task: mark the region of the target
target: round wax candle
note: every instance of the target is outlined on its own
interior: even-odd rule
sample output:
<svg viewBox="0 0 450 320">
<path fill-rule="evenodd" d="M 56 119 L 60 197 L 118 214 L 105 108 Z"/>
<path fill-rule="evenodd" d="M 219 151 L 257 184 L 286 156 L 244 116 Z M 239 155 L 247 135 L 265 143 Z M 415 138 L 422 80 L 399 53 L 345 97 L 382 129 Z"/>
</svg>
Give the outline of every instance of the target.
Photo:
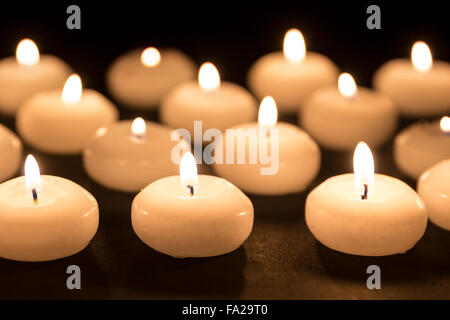
<svg viewBox="0 0 450 320">
<path fill-rule="evenodd" d="M 45 261 L 58 259 L 72 255 L 84 249 L 89 243 L 97 231 L 99 218 L 98 204 L 94 197 L 79 185 L 69 180 L 60 177 L 44 175 L 40 177 L 39 186 L 36 187 L 37 201 L 33 200 L 32 190 L 28 185 L 25 177 L 18 177 L 0 184 L 0 257 L 13 260 L 24 261 Z"/>
<path fill-rule="evenodd" d="M 404 253 L 413 247 L 423 235 L 425 231 L 428 217 L 426 205 L 417 193 L 405 183 L 395 178 L 379 174 L 373 174 L 373 160 L 367 145 L 358 145 L 355 154 L 355 174 L 343 174 L 328 179 L 317 187 L 308 195 L 305 210 L 305 218 L 308 227 L 318 241 L 330 248 L 345 253 L 364 256 L 381 256 Z M 365 154 L 367 149 L 369 154 Z M 364 167 L 365 163 L 369 167 Z"/>
<path fill-rule="evenodd" d="M 191 59 L 179 50 L 173 49 L 163 49 L 160 51 L 152 46 L 143 50 L 142 48 L 129 51 L 115 60 L 108 70 L 107 77 L 107 84 L 112 96 L 126 106 L 138 109 L 149 109 L 156 108 L 164 96 L 177 85 L 188 80 L 194 79 L 195 75 L 195 65 Z"/>
<path fill-rule="evenodd" d="M 95 180 L 104 186 L 122 191 L 132 192 L 141 190 L 151 182 L 163 177 L 173 175 L 178 172 L 178 166 L 171 161 L 171 153 L 177 142 L 171 141 L 171 134 L 173 130 L 154 122 L 145 122 L 141 117 L 133 121 L 120 121 L 106 127 L 99 129 L 93 138 L 88 144 L 83 153 L 83 163 L 88 174 Z"/>
<path fill-rule="evenodd" d="M 311 93 L 319 88 L 331 85 L 336 81 L 338 74 L 338 69 L 334 63 L 326 57 L 320 54 L 312 52 L 306 52 L 303 36 L 298 29 L 291 29 L 286 34 L 284 41 L 284 48 L 283 52 L 276 52 L 268 54 L 258 59 L 251 67 L 248 74 L 248 85 L 257 98 L 261 99 L 265 96 L 273 96 L 277 102 L 280 113 L 292 113 L 297 112 L 298 108 Z"/>
<path fill-rule="evenodd" d="M 5 180 L 13 175 L 18 170 L 20 163 L 22 155 L 22 144 L 18 137 L 10 130 L 6 127 L 0 124 L 0 182 Z"/>
<path fill-rule="evenodd" d="M 435 164 L 442 160 L 450 158 L 450 119 L 444 116 L 441 121 L 427 122 L 419 122 L 412 125 L 405 129 L 396 136 L 394 143 L 394 159 L 397 165 L 404 173 L 413 178 L 416 179 L 426 170 Z"/>
<path fill-rule="evenodd" d="M 427 205 L 430 220 L 439 227 L 450 231 L 450 158 L 436 164 L 423 173 L 418 181 L 418 185 L 417 189 L 419 194 Z"/>
<path fill-rule="evenodd" d="M 147 245 L 158 251 L 177 258 L 194 257 L 207 257 L 225 254 L 235 250 L 248 238 L 253 226 L 253 207 L 251 202 L 239 189 L 229 182 L 221 178 L 207 175 L 195 176 L 196 181 L 195 186 L 180 181 L 180 176 L 171 176 L 160 179 L 150 184 L 133 199 L 131 216 L 133 228 L 138 237 Z M 195 161 L 191 153 L 191 161 L 195 168 Z M 182 168 L 186 153 L 180 164 Z"/>
<path fill-rule="evenodd" d="M 339 87 L 330 87 L 319 89 L 312 94 L 300 109 L 299 116 L 299 122 L 306 131 L 321 145 L 329 149 L 346 150 L 352 149 L 361 139 L 374 147 L 380 146 L 391 137 L 397 126 L 398 113 L 392 101 L 389 97 L 370 89 L 358 87 L 357 89 L 352 76 L 344 72 L 339 78 Z"/>
<path fill-rule="evenodd" d="M 254 120 L 256 116 L 256 102 L 253 96 L 245 89 L 233 83 L 227 82 L 220 83 L 220 78 L 217 69 L 210 63 L 206 63 L 201 66 L 199 73 L 199 83 L 192 81 L 181 84 L 171 91 L 164 99 L 161 106 L 160 115 L 162 122 L 174 128 L 184 128 L 189 130 L 193 134 L 194 121 L 201 120 L 203 131 L 212 128 L 224 130 L 238 123 Z"/>
<path fill-rule="evenodd" d="M 261 104 L 259 122 L 243 123 L 227 130 L 225 136 L 218 143 L 223 145 L 224 149 L 222 163 L 214 163 L 214 169 L 218 175 L 228 180 L 244 191 L 255 194 L 277 195 L 300 192 L 307 188 L 319 171 L 321 159 L 320 149 L 307 133 L 290 123 L 271 121 L 275 124 L 268 127 L 264 125 L 264 111 L 273 114 L 268 108 L 275 108 L 275 118 L 276 116 L 276 106 L 274 100 L 270 97 L 266 97 Z M 245 163 L 238 163 L 239 153 L 245 155 Z M 269 163 L 263 163 L 261 153 L 270 157 Z M 255 161 L 250 161 L 252 152 L 254 152 Z M 239 146 L 239 141 L 246 143 L 243 147 Z M 228 158 L 233 159 L 232 163 L 228 162 Z M 228 145 L 233 143 L 232 148 Z M 252 148 L 251 143 L 256 145 Z"/>
<path fill-rule="evenodd" d="M 9 115 L 14 115 L 18 107 L 27 99 L 34 94 L 42 91 L 62 88 L 65 81 L 71 72 L 71 68 L 62 60 L 52 55 L 40 55 L 37 46 L 30 39 L 24 39 L 18 44 L 16 52 L 16 57 L 8 57 L 0 60 L 0 112 Z"/>
<path fill-rule="evenodd" d="M 76 75 L 72 75 L 67 81 L 63 91 L 48 91 L 39 93 L 33 96 L 24 103 L 17 112 L 16 121 L 17 130 L 25 142 L 36 148 L 47 152 L 63 154 L 75 154 L 81 152 L 98 128 L 111 124 L 118 119 L 118 112 L 114 105 L 105 97 L 97 91 L 86 89 L 82 90 L 80 78 Z"/>
<path fill-rule="evenodd" d="M 427 45 L 421 41 L 414 44 L 412 51 L 412 62 L 407 59 L 398 59 L 392 60 L 380 67 L 375 74 L 373 81 L 374 87 L 385 94 L 391 97 L 398 108 L 403 115 L 411 117 L 434 116 L 450 112 L 450 63 L 442 61 L 432 61 L 431 53 Z"/>
</svg>

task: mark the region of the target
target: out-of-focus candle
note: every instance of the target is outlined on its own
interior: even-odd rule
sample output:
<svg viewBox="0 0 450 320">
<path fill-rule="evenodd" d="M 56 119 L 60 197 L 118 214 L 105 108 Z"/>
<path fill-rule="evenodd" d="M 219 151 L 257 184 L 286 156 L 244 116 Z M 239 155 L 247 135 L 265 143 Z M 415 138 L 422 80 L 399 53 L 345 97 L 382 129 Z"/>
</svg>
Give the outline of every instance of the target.
<svg viewBox="0 0 450 320">
<path fill-rule="evenodd" d="M 450 158 L 436 164 L 423 173 L 419 179 L 417 189 L 419 194 L 423 199 L 427 206 L 430 220 L 435 224 L 442 228 L 450 231 Z"/>
<path fill-rule="evenodd" d="M 251 68 L 248 74 L 248 83 L 251 90 L 259 100 L 266 96 L 273 96 L 277 102 L 280 113 L 292 113 L 297 112 L 299 106 L 303 103 L 307 96 L 317 89 L 322 87 L 331 85 L 336 81 L 338 74 L 338 69 L 332 61 L 323 55 L 306 50 L 305 42 L 302 33 L 296 29 L 290 29 L 286 34 L 284 39 L 283 52 L 276 52 L 268 54 L 258 59 Z"/>
<path fill-rule="evenodd" d="M 396 59 L 389 61 L 379 68 L 374 76 L 373 83 L 376 88 L 385 94 L 391 97 L 395 104 L 403 115 L 410 117 L 435 116 L 450 112 L 450 63 L 442 61 L 433 61 L 430 49 L 424 42 L 418 41 L 413 45 L 411 53 L 411 60 L 405 59 Z"/>
<path fill-rule="evenodd" d="M 173 175 L 178 172 L 178 166 L 171 161 L 171 152 L 176 143 L 171 140 L 172 129 L 153 122 L 146 122 L 141 118 L 137 118 L 133 121 L 120 121 L 106 127 L 100 128 L 84 150 L 83 155 L 84 166 L 88 174 L 95 180 L 104 186 L 122 191 L 130 192 L 139 191 L 152 182 L 163 177 Z"/>
<path fill-rule="evenodd" d="M 97 231 L 99 218 L 98 204 L 94 197 L 79 185 L 69 180 L 60 177 L 44 175 L 40 177 L 39 168 L 33 156 L 28 156 L 25 165 L 25 176 L 18 177 L 0 184 L 0 257 L 13 260 L 26 261 L 45 261 L 58 259 L 72 255 L 84 249 L 89 243 Z"/>
<path fill-rule="evenodd" d="M 154 47 L 149 47 L 132 50 L 117 58 L 110 67 L 107 74 L 107 83 L 109 90 L 115 99 L 125 106 L 138 109 L 153 109 L 157 107 L 165 95 L 172 89 L 179 84 L 195 78 L 195 64 L 190 58 L 180 51 L 175 49 L 165 49 L 159 50 Z"/>
<path fill-rule="evenodd" d="M 397 126 L 398 113 L 391 100 L 388 96 L 367 88 L 357 87 L 353 78 L 349 73 L 342 73 L 338 79 L 338 86 L 324 88 L 316 90 L 299 110 L 299 122 L 306 131 L 321 145 L 327 148 L 341 150 L 350 150 L 360 141 L 365 141 L 372 146 L 376 147 L 382 145 L 391 137 Z"/>
<path fill-rule="evenodd" d="M 450 117 L 444 117 L 439 120 L 431 122 L 419 122 L 412 125 L 405 129 L 397 135 L 394 141 L 394 159 L 399 169 L 410 177 L 416 180 L 426 170 L 442 160 L 450 158 Z"/>
<path fill-rule="evenodd" d="M 201 120 L 203 129 L 215 128 L 220 130 L 224 130 L 236 124 L 244 122 L 250 121 L 256 118 L 256 102 L 253 96 L 245 89 L 233 83 L 221 81 L 217 68 L 212 63 L 204 63 L 199 69 L 198 83 L 194 81 L 189 81 L 178 86 L 166 96 L 162 103 L 160 113 L 161 121 L 174 128 L 184 128 L 189 130 L 193 134 L 194 120 Z"/>
<path fill-rule="evenodd" d="M 299 128 L 286 122 L 277 122 L 277 107 L 273 98 L 269 96 L 263 99 L 260 106 L 258 122 L 250 122 L 239 124 L 227 130 L 223 138 L 219 140 L 218 145 L 224 148 L 222 163 L 214 163 L 214 169 L 218 175 L 228 180 L 244 191 L 255 194 L 277 195 L 300 192 L 307 188 L 317 174 L 320 168 L 321 157 L 319 148 L 309 135 Z M 240 146 L 239 141 L 246 142 L 242 149 Z M 244 161 L 240 161 L 239 151 L 244 157 Z M 264 160 L 267 155 L 268 161 Z"/>
<path fill-rule="evenodd" d="M 180 175 L 167 177 L 157 180 L 149 185 L 137 195 L 133 201 L 131 215 L 133 228 L 138 237 L 147 245 L 158 251 L 177 258 L 192 257 L 205 257 L 221 255 L 232 251 L 240 247 L 250 234 L 253 226 L 253 207 L 251 202 L 239 189 L 229 182 L 221 178 L 207 175 L 197 175 L 195 160 L 191 153 L 186 153 L 183 157 L 180 164 Z"/>
<path fill-rule="evenodd" d="M 75 154 L 81 152 L 98 128 L 111 124 L 118 119 L 118 112 L 115 106 L 105 97 L 97 91 L 89 89 L 82 89 L 81 78 L 75 74 L 68 78 L 63 90 L 47 91 L 36 94 L 26 101 L 18 110 L 16 120 L 17 130 L 25 142 L 36 148 L 47 152 L 63 154 Z"/>
<path fill-rule="evenodd" d="M 0 112 L 9 115 L 14 115 L 18 107 L 28 98 L 34 94 L 42 91 L 62 88 L 66 79 L 71 74 L 71 69 L 63 60 L 51 55 L 40 55 L 36 45 L 31 39 L 23 39 L 17 46 L 15 57 L 8 57 L 0 60 Z"/>
<path fill-rule="evenodd" d="M 307 197 L 305 213 L 307 226 L 319 242 L 330 248 L 345 253 L 364 256 L 381 256 L 404 253 L 413 247 L 423 235 L 426 228 L 428 218 L 426 205 L 418 194 L 405 183 L 392 177 L 374 173 L 373 157 L 367 145 L 361 142 L 355 149 L 354 160 L 354 174 L 343 174 L 328 179 L 313 190 Z"/>
<path fill-rule="evenodd" d="M 16 173 L 19 168 L 20 163 L 22 156 L 22 144 L 19 138 L 10 130 L 6 127 L 0 124 L 0 182 L 4 181 L 12 176 Z"/>
</svg>

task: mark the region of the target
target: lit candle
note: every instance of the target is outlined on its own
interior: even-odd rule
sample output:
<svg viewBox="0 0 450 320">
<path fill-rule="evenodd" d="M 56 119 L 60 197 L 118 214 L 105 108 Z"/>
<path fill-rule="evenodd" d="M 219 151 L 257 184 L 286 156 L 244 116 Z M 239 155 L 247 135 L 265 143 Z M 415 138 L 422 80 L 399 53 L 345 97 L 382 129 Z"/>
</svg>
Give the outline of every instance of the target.
<svg viewBox="0 0 450 320">
<path fill-rule="evenodd" d="M 227 130 L 225 136 L 218 143 L 218 148 L 224 148 L 222 163 L 214 163 L 214 168 L 218 175 L 228 180 L 244 191 L 255 194 L 276 195 L 300 192 L 306 189 L 316 176 L 320 168 L 321 155 L 319 148 L 306 132 L 291 124 L 284 122 L 277 122 L 277 107 L 273 98 L 269 96 L 263 99 L 260 106 L 258 122 L 250 122 L 237 125 Z M 239 141 L 246 142 L 242 149 L 239 145 Z M 239 151 L 244 157 L 243 161 L 239 160 L 240 156 Z"/>
<path fill-rule="evenodd" d="M 146 122 L 141 118 L 137 118 L 133 121 L 120 121 L 106 127 L 100 128 L 84 150 L 83 155 L 84 166 L 88 174 L 99 183 L 110 188 L 128 192 L 139 191 L 152 182 L 163 177 L 173 175 L 178 172 L 178 166 L 171 161 L 171 152 L 176 143 L 171 140 L 171 134 L 173 130 L 154 122 Z"/>
<path fill-rule="evenodd" d="M 357 87 L 352 76 L 347 73 L 342 73 L 338 79 L 338 87 L 335 86 L 319 89 L 310 96 L 300 110 L 299 117 L 299 124 L 321 145 L 329 149 L 350 150 L 360 141 L 364 141 L 375 147 L 382 145 L 391 137 L 397 126 L 398 113 L 390 98 L 376 91 L 361 87 Z"/>
<path fill-rule="evenodd" d="M 192 81 L 181 84 L 168 94 L 162 103 L 160 113 L 161 121 L 174 128 L 184 128 L 189 130 L 193 134 L 194 120 L 201 120 L 203 131 L 212 128 L 223 130 L 236 124 L 252 120 L 256 118 L 256 102 L 252 95 L 245 89 L 233 83 L 227 82 L 221 82 L 217 68 L 211 63 L 204 63 L 199 70 L 198 82 Z"/>
<path fill-rule="evenodd" d="M 251 68 L 248 75 L 248 83 L 251 90 L 259 100 L 266 96 L 273 96 L 277 102 L 280 113 L 295 113 L 308 95 L 319 88 L 331 85 L 335 82 L 338 75 L 338 70 L 335 64 L 329 59 L 323 55 L 306 50 L 305 42 L 302 33 L 296 29 L 290 29 L 286 34 L 284 40 L 283 52 L 279 51 L 265 55 L 256 61 Z"/>
<path fill-rule="evenodd" d="M 180 175 L 162 178 L 150 184 L 133 199 L 131 216 L 133 228 L 138 237 L 147 245 L 158 251 L 177 258 L 192 257 L 206 257 L 226 254 L 240 247 L 250 234 L 253 226 L 253 207 L 251 202 L 239 189 L 229 182 L 221 178 L 207 175 L 197 175 L 195 160 L 190 152 L 184 154 L 180 164 Z"/>
<path fill-rule="evenodd" d="M 398 134 L 394 141 L 394 160 L 399 169 L 410 177 L 416 180 L 426 170 L 442 160 L 450 158 L 450 118 L 445 116 L 439 120 L 431 122 L 418 122 L 408 127 Z"/>
<path fill-rule="evenodd" d="M 418 181 L 418 185 L 417 189 L 419 194 L 423 199 L 427 206 L 429 218 L 433 223 L 442 228 L 450 231 L 450 158 L 436 164 L 423 173 Z"/>
<path fill-rule="evenodd" d="M 58 90 L 41 92 L 28 99 L 18 110 L 16 120 L 16 126 L 19 133 L 25 142 L 37 149 L 52 153 L 67 154 L 76 154 L 81 152 L 98 128 L 112 123 L 118 119 L 118 112 L 114 105 L 105 97 L 97 91 L 89 89 L 82 89 L 81 78 L 75 74 L 68 78 L 62 92 Z"/>
<path fill-rule="evenodd" d="M 107 74 L 107 84 L 112 96 L 125 106 L 138 109 L 153 109 L 157 107 L 165 95 L 172 89 L 179 84 L 195 78 L 195 65 L 191 58 L 190 58 L 180 51 L 175 49 L 165 49 L 159 50 L 154 47 L 149 47 L 144 49 L 138 49 L 132 50 L 117 58 L 110 67 Z"/>
<path fill-rule="evenodd" d="M 450 64 L 443 61 L 433 61 L 430 49 L 424 42 L 418 41 L 413 45 L 411 53 L 411 62 L 407 59 L 396 59 L 389 61 L 382 66 L 376 73 L 373 80 L 374 87 L 392 98 L 395 104 L 403 115 L 410 117 L 435 116 L 450 112 Z"/>
<path fill-rule="evenodd" d="M 40 55 L 36 45 L 31 39 L 23 39 L 17 46 L 15 57 L 8 57 L 0 60 L 0 112 L 9 115 L 14 115 L 18 107 L 28 98 L 34 94 L 41 91 L 62 88 L 66 78 L 71 74 L 71 69 L 63 60 L 51 55 Z"/>
<path fill-rule="evenodd" d="M 9 178 L 15 174 L 19 168 L 20 163 L 22 156 L 22 144 L 20 140 L 16 135 L 16 134 L 0 123 L 0 182 L 1 182 Z"/>
<path fill-rule="evenodd" d="M 0 184 L 0 257 L 13 260 L 24 261 L 45 261 L 58 259 L 78 253 L 86 247 L 97 231 L 99 218 L 98 204 L 94 197 L 79 185 L 69 180 L 60 177 L 44 175 L 40 177 L 39 168 L 33 156 L 29 155 L 25 163 L 25 176 L 18 177 Z"/>
<path fill-rule="evenodd" d="M 405 183 L 395 178 L 379 174 L 374 174 L 374 167 L 373 158 L 369 148 L 365 143 L 359 143 L 355 150 L 354 157 L 354 174 L 343 174 L 328 179 L 313 190 L 307 197 L 305 212 L 306 223 L 309 229 L 319 242 L 330 248 L 345 253 L 364 256 L 381 256 L 404 253 L 410 249 L 418 242 L 425 232 L 428 216 L 425 204 L 418 194 Z"/>
</svg>

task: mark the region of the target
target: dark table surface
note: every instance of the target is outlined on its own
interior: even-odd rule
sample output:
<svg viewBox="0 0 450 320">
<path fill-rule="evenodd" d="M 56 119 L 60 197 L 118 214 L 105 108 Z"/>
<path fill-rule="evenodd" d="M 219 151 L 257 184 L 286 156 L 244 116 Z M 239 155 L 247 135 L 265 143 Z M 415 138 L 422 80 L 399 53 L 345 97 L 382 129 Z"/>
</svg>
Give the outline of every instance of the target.
<svg viewBox="0 0 450 320">
<path fill-rule="evenodd" d="M 266 299 L 450 299 L 450 233 L 429 223 L 425 234 L 415 247 L 405 254 L 385 257 L 361 257 L 344 254 L 331 250 L 317 242 L 306 226 L 304 216 L 305 199 L 309 191 L 329 176 L 352 171 L 352 152 L 341 153 L 322 150 L 322 164 L 320 173 L 308 190 L 298 194 L 271 197 L 250 195 L 255 211 L 254 228 L 248 240 L 237 251 L 218 257 L 194 259 L 177 259 L 158 253 L 141 242 L 134 233 L 131 225 L 130 210 L 134 195 L 113 191 L 100 186 L 88 177 L 83 168 L 80 156 L 55 156 L 36 151 L 26 145 L 25 154 L 31 152 L 36 156 L 42 174 L 51 174 L 66 177 L 82 185 L 97 198 L 100 209 L 100 225 L 97 233 L 88 247 L 77 255 L 55 261 L 38 263 L 25 263 L 0 259 L 1 299 L 21 298 L 58 299 L 73 298 L 88 299 L 221 298 Z M 414 188 L 414 183 L 399 173 L 393 162 L 391 142 L 379 150 L 374 150 L 376 171 L 403 179 Z M 66 268 L 73 264 L 80 266 L 82 274 L 82 289 L 69 291 L 66 287 Z M 381 270 L 382 290 L 368 290 L 366 286 L 366 268 L 372 264 L 380 265 Z M 0 122 L 14 130 L 14 121 L 3 117 Z M 122 118 L 131 118 L 134 113 L 121 108 Z M 148 113 L 145 118 L 156 120 L 157 114 Z M 403 121 L 399 127 L 403 127 L 409 122 Z"/>
</svg>

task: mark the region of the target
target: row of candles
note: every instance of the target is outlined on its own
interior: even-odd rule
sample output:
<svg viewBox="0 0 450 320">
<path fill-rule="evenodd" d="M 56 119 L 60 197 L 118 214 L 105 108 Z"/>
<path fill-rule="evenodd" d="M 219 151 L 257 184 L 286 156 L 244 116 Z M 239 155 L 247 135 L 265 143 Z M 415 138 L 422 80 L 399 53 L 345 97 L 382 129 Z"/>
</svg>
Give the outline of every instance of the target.
<svg viewBox="0 0 450 320">
<path fill-rule="evenodd" d="M 345 174 L 328 179 L 310 193 L 306 203 L 306 222 L 313 235 L 328 247 L 350 254 L 374 256 L 402 253 L 412 248 L 423 235 L 429 218 L 437 225 L 450 230 L 450 118 L 446 117 L 431 123 L 417 123 L 401 132 L 394 140 L 394 157 L 400 169 L 413 178 L 419 178 L 418 193 L 398 179 L 374 173 L 374 161 L 368 145 L 375 148 L 386 142 L 395 131 L 399 115 L 418 117 L 442 115 L 450 111 L 450 63 L 433 61 L 428 46 L 421 41 L 413 45 L 411 61 L 399 59 L 388 62 L 377 71 L 373 81 L 376 90 L 358 87 L 349 73 L 338 74 L 338 68 L 325 56 L 307 51 L 300 30 L 293 29 L 286 32 L 283 51 L 262 56 L 249 70 L 249 88 L 261 102 L 257 123 L 257 102 L 251 93 L 236 84 L 221 81 L 217 67 L 205 62 L 198 71 L 198 81 L 194 81 L 195 65 L 187 56 L 175 49 L 159 50 L 155 48 L 130 51 L 112 63 L 107 75 L 108 88 L 116 100 L 131 108 L 143 110 L 158 107 L 163 125 L 138 118 L 133 121 L 118 121 L 118 111 L 112 102 L 95 90 L 83 89 L 81 80 L 68 65 L 54 56 L 40 55 L 36 46 L 29 38 L 19 43 L 15 57 L 0 60 L 0 111 L 16 117 L 16 129 L 25 142 L 37 149 L 56 154 L 83 154 L 84 168 L 94 180 L 109 188 L 130 192 L 139 191 L 132 204 L 132 225 L 139 238 L 152 248 L 175 257 L 199 257 L 220 255 L 235 250 L 249 237 L 253 225 L 253 205 L 241 190 L 255 194 L 277 195 L 304 191 L 318 174 L 321 158 L 319 146 L 339 150 L 354 150 L 354 174 Z M 52 260 L 75 254 L 87 246 L 97 231 L 99 216 L 97 200 L 82 187 L 64 178 L 41 175 L 34 157 L 28 156 L 25 165 L 25 175 L 0 184 L 0 257 L 24 261 Z M 171 161 L 171 153 L 177 142 L 172 140 L 173 128 L 186 128 L 194 135 L 193 123 L 200 119 L 204 129 L 277 129 L 279 134 L 280 169 L 275 175 L 260 175 L 261 164 L 214 164 L 214 170 L 221 177 L 198 175 L 195 159 L 189 151 L 184 154 L 179 167 Z M 17 172 L 22 155 L 22 143 L 14 133 L 0 125 L 0 182 Z M 299 122 L 305 131 L 294 125 L 277 121 L 277 112 L 284 113 L 298 112 Z M 258 147 L 271 140 L 258 138 Z"/>
</svg>

